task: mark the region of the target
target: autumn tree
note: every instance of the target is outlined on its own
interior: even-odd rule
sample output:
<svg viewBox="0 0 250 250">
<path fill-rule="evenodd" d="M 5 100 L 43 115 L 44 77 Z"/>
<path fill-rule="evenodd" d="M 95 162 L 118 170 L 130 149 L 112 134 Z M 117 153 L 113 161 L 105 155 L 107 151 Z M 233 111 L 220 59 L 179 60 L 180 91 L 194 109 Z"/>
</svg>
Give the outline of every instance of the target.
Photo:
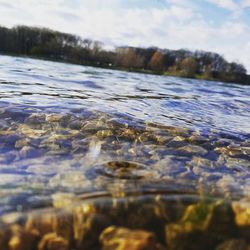
<svg viewBox="0 0 250 250">
<path fill-rule="evenodd" d="M 197 65 L 198 66 L 196 61 L 195 58 L 191 57 L 188 57 L 186 58 L 181 61 L 179 67 L 180 65 L 180 72 L 181 76 L 186 77 L 193 77 L 196 73 L 197 69 Z"/>
<path fill-rule="evenodd" d="M 149 64 L 151 69 L 154 71 L 159 73 L 163 71 L 163 55 L 160 51 L 156 51 L 153 55 L 150 60 L 150 63 Z"/>
</svg>

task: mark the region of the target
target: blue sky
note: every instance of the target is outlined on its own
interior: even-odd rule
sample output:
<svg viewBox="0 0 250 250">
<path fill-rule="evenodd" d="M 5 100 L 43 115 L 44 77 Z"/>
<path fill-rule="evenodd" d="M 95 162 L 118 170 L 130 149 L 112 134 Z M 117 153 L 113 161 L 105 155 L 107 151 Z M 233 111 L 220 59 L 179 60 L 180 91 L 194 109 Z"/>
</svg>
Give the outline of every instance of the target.
<svg viewBox="0 0 250 250">
<path fill-rule="evenodd" d="M 89 38 L 102 41 L 108 45 L 121 45 L 140 46 L 144 47 L 151 46 L 157 46 L 163 48 L 178 49 L 182 48 L 204 50 L 216 52 L 221 54 L 228 60 L 243 63 L 250 73 L 250 0 L 11 0 L 0 0 L 0 24 L 6 26 L 11 27 L 18 24 L 47 27 L 54 29 L 79 35 L 85 38 Z"/>
</svg>

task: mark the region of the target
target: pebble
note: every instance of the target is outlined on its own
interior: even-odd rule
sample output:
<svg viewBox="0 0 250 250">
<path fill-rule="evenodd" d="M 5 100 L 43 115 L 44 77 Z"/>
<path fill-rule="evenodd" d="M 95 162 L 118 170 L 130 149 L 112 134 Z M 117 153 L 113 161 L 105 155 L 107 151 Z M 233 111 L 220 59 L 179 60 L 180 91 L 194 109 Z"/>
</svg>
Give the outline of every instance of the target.
<svg viewBox="0 0 250 250">
<path fill-rule="evenodd" d="M 235 220 L 237 225 L 243 228 L 245 227 L 246 229 L 248 228 L 250 234 L 250 202 L 238 201 L 232 203 L 233 210 L 235 214 Z"/>
<path fill-rule="evenodd" d="M 49 186 L 55 188 L 63 187 L 73 189 L 77 189 L 86 187 L 91 186 L 91 184 L 90 180 L 86 179 L 85 175 L 82 172 L 78 171 L 69 171 L 69 172 L 58 174 L 53 177 L 49 180 Z"/>
<path fill-rule="evenodd" d="M 28 146 L 23 146 L 19 153 L 20 160 L 21 159 L 30 158 L 32 157 L 36 157 L 40 155 L 40 152 L 36 149 L 34 147 Z"/>
<path fill-rule="evenodd" d="M 38 244 L 38 250 L 69 250 L 69 242 L 63 238 L 59 236 L 55 233 L 50 233 L 43 236 L 43 237 Z"/>
<path fill-rule="evenodd" d="M 154 234 L 150 232 L 142 230 L 130 230 L 126 228 L 112 226 L 107 228 L 101 233 L 100 237 L 100 241 L 102 246 L 102 250 L 157 250 L 164 250 L 165 248 L 158 243 Z"/>
<path fill-rule="evenodd" d="M 45 119 L 46 122 L 52 122 L 52 123 L 56 122 L 60 122 L 64 117 L 64 115 L 60 114 L 46 114 Z"/>
<path fill-rule="evenodd" d="M 178 150 L 181 154 L 193 156 L 194 155 L 198 155 L 203 156 L 207 154 L 208 152 L 207 150 L 200 146 L 194 145 L 189 145 L 182 147 L 178 149 Z"/>
<path fill-rule="evenodd" d="M 45 121 L 45 114 L 41 114 L 37 113 L 38 114 L 32 114 L 27 118 L 25 119 L 24 123 L 28 124 L 33 127 L 36 128 L 41 128 Z"/>
<path fill-rule="evenodd" d="M 28 146 L 30 141 L 30 140 L 26 138 L 22 138 L 24 139 L 17 140 L 15 144 L 15 148 L 23 148 L 24 146 Z"/>
</svg>

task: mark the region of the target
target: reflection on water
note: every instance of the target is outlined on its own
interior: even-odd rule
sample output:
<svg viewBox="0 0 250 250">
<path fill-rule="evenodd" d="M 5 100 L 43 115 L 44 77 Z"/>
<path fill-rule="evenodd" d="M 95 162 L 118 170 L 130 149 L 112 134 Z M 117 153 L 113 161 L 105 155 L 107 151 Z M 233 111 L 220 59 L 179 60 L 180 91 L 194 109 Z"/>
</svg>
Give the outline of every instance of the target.
<svg viewBox="0 0 250 250">
<path fill-rule="evenodd" d="M 249 215 L 250 168 L 250 89 L 246 86 L 131 73 L 28 59 L 0 56 L 0 166 L 0 249 L 52 249 L 166 249 L 236 249 L 240 244 L 244 250 L 249 247 L 250 213 Z"/>
</svg>

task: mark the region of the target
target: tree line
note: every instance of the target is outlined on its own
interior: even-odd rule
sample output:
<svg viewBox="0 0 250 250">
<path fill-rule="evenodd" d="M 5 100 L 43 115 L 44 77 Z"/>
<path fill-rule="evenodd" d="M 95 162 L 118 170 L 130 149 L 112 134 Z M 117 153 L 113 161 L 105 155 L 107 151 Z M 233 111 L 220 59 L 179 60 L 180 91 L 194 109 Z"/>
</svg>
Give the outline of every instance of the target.
<svg viewBox="0 0 250 250">
<path fill-rule="evenodd" d="M 132 47 L 118 47 L 114 50 L 110 51 L 106 50 L 101 42 L 88 39 L 84 39 L 79 36 L 60 32 L 45 28 L 22 26 L 17 26 L 10 29 L 5 27 L 0 27 L 0 53 L 18 55 L 30 56 L 62 61 L 78 64 L 119 69 L 142 72 L 170 75 L 191 78 L 193 78 L 250 84 L 250 77 L 243 65 L 233 62 L 228 62 L 220 55 L 216 53 L 201 51 L 197 51 L 193 52 L 185 49 L 176 50 L 162 49 L 155 47 L 144 48 Z"/>
</svg>

